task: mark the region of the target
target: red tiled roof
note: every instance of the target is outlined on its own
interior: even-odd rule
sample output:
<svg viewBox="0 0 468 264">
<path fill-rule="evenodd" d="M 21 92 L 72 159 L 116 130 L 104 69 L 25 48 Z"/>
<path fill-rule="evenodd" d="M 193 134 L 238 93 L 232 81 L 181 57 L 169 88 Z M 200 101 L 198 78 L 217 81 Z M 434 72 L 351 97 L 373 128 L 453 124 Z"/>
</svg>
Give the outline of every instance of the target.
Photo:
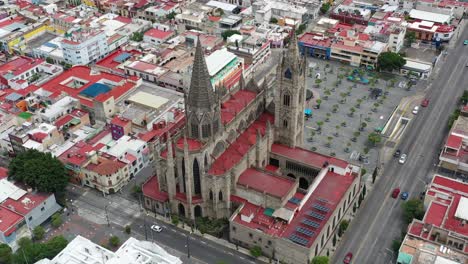
<svg viewBox="0 0 468 264">
<path fill-rule="evenodd" d="M 152 177 L 149 180 L 143 184 L 142 189 L 143 195 L 150 198 L 161 202 L 165 202 L 168 201 L 168 194 L 165 192 L 159 191 L 159 186 L 157 177 L 156 175 Z"/>
<path fill-rule="evenodd" d="M 348 50 L 352 51 L 361 52 L 363 51 L 363 47 L 357 45 L 355 46 L 351 46 L 345 45 L 341 42 L 342 43 L 338 43 L 332 44 L 332 48 L 337 48 L 343 50 Z"/>
<path fill-rule="evenodd" d="M 125 127 L 130 121 L 130 120 L 117 116 L 116 116 L 111 120 L 111 124 L 122 127 Z"/>
<path fill-rule="evenodd" d="M 288 158 L 294 160 L 301 162 L 301 163 L 313 166 L 317 168 L 322 168 L 326 162 L 333 165 L 343 168 L 347 168 L 348 164 L 346 161 L 331 157 L 327 156 L 314 152 L 309 151 L 301 148 L 291 148 L 287 146 L 279 144 L 273 144 L 271 148 L 272 153 L 280 155 Z"/>
<path fill-rule="evenodd" d="M 43 63 L 45 61 L 42 59 L 32 58 L 24 56 L 21 56 L 1 65 L 0 66 L 0 75 L 4 76 L 5 75 L 10 72 L 15 76 L 18 76 L 27 71 Z"/>
<path fill-rule="evenodd" d="M 282 198 L 288 194 L 293 188 L 295 184 L 295 180 L 280 177 L 276 176 L 253 169 L 249 168 L 244 171 L 239 177 L 237 184 L 253 189 L 262 193 L 266 193 L 279 198 Z"/>
<path fill-rule="evenodd" d="M 80 166 L 84 164 L 88 159 L 89 158 L 85 155 L 88 153 L 94 150 L 93 146 L 82 141 L 81 141 L 77 143 L 72 147 L 59 156 L 59 159 L 66 164 L 68 163 L 76 166 Z"/>
<path fill-rule="evenodd" d="M 87 170 L 92 171 L 100 175 L 111 175 L 116 173 L 121 169 L 128 165 L 127 164 L 119 160 L 113 160 L 102 158 L 98 159 L 98 164 L 91 163 L 85 167 Z"/>
<path fill-rule="evenodd" d="M 87 141 L 90 145 L 94 145 L 98 143 L 101 139 L 110 134 L 112 134 L 111 133 L 110 129 L 105 129 L 92 138 Z"/>
<path fill-rule="evenodd" d="M 115 58 L 124 53 L 132 54 L 132 58 L 136 57 L 136 56 L 141 54 L 138 50 L 133 50 L 125 51 L 121 49 L 117 49 L 117 50 L 113 52 L 95 64 L 104 68 L 111 69 L 117 72 L 124 73 L 126 72 L 122 69 L 120 69 L 117 67 L 123 63 L 115 60 Z"/>
<path fill-rule="evenodd" d="M 259 130 L 262 137 L 265 133 L 266 125 L 268 121 L 273 125 L 274 117 L 270 114 L 264 113 L 254 122 L 233 142 L 229 142 L 230 144 L 228 148 L 216 159 L 209 170 L 208 174 L 215 175 L 221 175 L 223 174 L 237 164 L 245 155 L 250 148 L 255 144 L 256 140 L 257 130 Z"/>
<path fill-rule="evenodd" d="M 420 235 L 423 230 L 423 224 L 418 222 L 415 222 L 413 221 L 409 229 L 409 233 L 411 233 L 411 234 L 416 236 L 420 236 Z"/>
<path fill-rule="evenodd" d="M 220 18 L 222 17 L 214 16 L 208 16 L 208 19 L 213 22 L 217 22 L 222 19 Z"/>
<path fill-rule="evenodd" d="M 265 215 L 264 212 L 265 208 L 255 205 L 245 200 L 240 202 L 244 204 L 241 209 L 233 221 L 237 223 L 248 227 L 254 230 L 260 230 L 263 232 L 272 236 L 279 236 L 283 233 L 285 228 L 285 224 L 281 221 L 277 221 L 272 217 Z M 246 222 L 241 219 L 241 215 L 248 216 L 253 215 L 253 219 L 249 222 Z"/>
<path fill-rule="evenodd" d="M 0 167 L 0 180 L 4 178 L 8 177 L 8 169 L 3 167 Z"/>
<path fill-rule="evenodd" d="M 331 39 L 327 37 L 324 38 L 316 34 L 307 32 L 308 33 L 303 34 L 299 39 L 298 42 L 304 43 L 306 45 L 313 46 L 330 47 L 331 45 Z"/>
<path fill-rule="evenodd" d="M 68 114 L 60 118 L 55 122 L 55 126 L 58 128 L 59 128 L 68 123 L 72 120 L 73 120 L 74 117 L 72 115 Z"/>
<path fill-rule="evenodd" d="M 450 148 L 457 149 L 457 150 L 461 148 L 463 138 L 456 135 L 451 134 L 448 138 L 447 141 L 446 146 Z"/>
<path fill-rule="evenodd" d="M 188 150 L 191 151 L 197 150 L 203 147 L 203 143 L 195 139 L 193 139 L 187 138 Z M 179 138 L 179 139 L 176 144 L 177 148 L 182 149 L 184 149 L 184 139 L 183 137 Z"/>
<path fill-rule="evenodd" d="M 12 227 L 14 226 L 24 219 L 24 217 L 17 213 L 5 207 L 1 206 L 0 207 L 0 232 L 5 233 L 3 234 L 7 236 L 16 230 Z"/>
<path fill-rule="evenodd" d="M 14 200 L 10 198 L 6 199 L 2 204 L 2 206 L 6 207 L 24 216 L 30 212 L 32 210 L 43 203 L 51 194 L 43 193 L 28 193 L 24 195 L 24 196 L 17 200 Z"/>
<path fill-rule="evenodd" d="M 133 155 L 129 153 L 125 156 L 125 159 L 129 161 L 131 163 L 137 160 L 137 158 Z"/>
<path fill-rule="evenodd" d="M 165 30 L 161 30 L 154 28 L 153 28 L 144 33 L 144 37 L 145 36 L 162 40 L 164 40 L 170 37 L 174 32 L 170 30 L 164 31 Z"/>
<path fill-rule="evenodd" d="M 232 121 L 238 114 L 240 112 L 254 100 L 256 96 L 256 93 L 246 90 L 240 90 L 234 94 L 230 96 L 229 100 L 221 104 L 221 119 L 223 124 L 226 124 Z"/>
<path fill-rule="evenodd" d="M 441 203 L 432 202 L 430 206 L 425 215 L 424 220 L 425 223 L 429 223 L 434 225 L 440 227 L 443 222 L 444 219 L 447 211 L 447 205 L 439 204 Z"/>
<path fill-rule="evenodd" d="M 309 229 L 312 228 L 301 223 L 305 218 L 316 222 L 317 220 L 308 216 L 307 213 L 313 211 L 322 215 L 326 218 L 322 221 L 317 221 L 320 225 L 319 228 L 314 229 L 315 235 L 311 238 L 303 237 L 310 240 L 306 247 L 310 247 L 312 245 L 320 231 L 325 227 L 328 222 L 330 217 L 337 208 L 337 206 L 347 191 L 351 186 L 355 177 L 349 174 L 344 175 L 340 175 L 333 172 L 327 172 L 327 173 L 310 196 L 303 206 L 301 210 L 296 213 L 293 219 L 282 234 L 282 237 L 287 238 L 294 233 L 294 234 L 300 237 L 303 236 L 295 231 L 297 227 L 304 227 Z M 322 203 L 321 205 L 325 206 L 331 210 L 325 214 L 312 208 L 312 204 L 319 203 L 318 198 L 324 199 L 328 201 L 327 203 Z"/>
<path fill-rule="evenodd" d="M 80 99 L 81 104 L 85 105 L 91 108 L 93 107 L 93 99 L 91 98 L 86 98 L 79 95 L 82 91 L 98 81 L 107 80 L 117 83 L 122 83 L 114 87 L 109 92 L 101 94 L 94 98 L 97 101 L 101 101 L 112 96 L 117 100 L 119 97 L 135 88 L 137 86 L 133 78 L 126 78 L 110 73 L 102 72 L 95 74 L 91 74 L 91 69 L 86 66 L 74 66 L 74 67 L 64 72 L 58 76 L 41 85 L 42 88 L 53 93 L 57 92 L 59 93 L 64 92 L 73 97 Z M 88 81 L 86 84 L 79 88 L 75 89 L 68 86 L 64 82 L 74 77 Z"/>
<path fill-rule="evenodd" d="M 449 188 L 453 190 L 457 190 L 462 192 L 466 194 L 468 194 L 468 184 L 448 178 L 437 175 L 433 178 L 433 179 L 432 183 L 435 184 L 441 185 Z"/>
</svg>

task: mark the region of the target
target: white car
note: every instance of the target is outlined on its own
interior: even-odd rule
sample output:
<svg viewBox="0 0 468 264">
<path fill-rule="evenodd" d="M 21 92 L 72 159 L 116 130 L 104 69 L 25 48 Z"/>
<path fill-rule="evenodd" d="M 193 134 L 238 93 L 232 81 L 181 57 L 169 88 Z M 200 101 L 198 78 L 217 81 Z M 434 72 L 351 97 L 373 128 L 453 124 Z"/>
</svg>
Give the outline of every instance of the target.
<svg viewBox="0 0 468 264">
<path fill-rule="evenodd" d="M 407 156 L 406 154 L 402 154 L 400 157 L 399 162 L 400 164 L 404 164 L 406 162 Z"/>
<path fill-rule="evenodd" d="M 153 225 L 152 224 L 151 229 L 156 232 L 161 232 L 162 231 L 162 227 L 161 227 L 157 225 Z"/>
<path fill-rule="evenodd" d="M 414 115 L 417 115 L 419 110 L 419 106 L 415 106 L 412 112 Z"/>
</svg>

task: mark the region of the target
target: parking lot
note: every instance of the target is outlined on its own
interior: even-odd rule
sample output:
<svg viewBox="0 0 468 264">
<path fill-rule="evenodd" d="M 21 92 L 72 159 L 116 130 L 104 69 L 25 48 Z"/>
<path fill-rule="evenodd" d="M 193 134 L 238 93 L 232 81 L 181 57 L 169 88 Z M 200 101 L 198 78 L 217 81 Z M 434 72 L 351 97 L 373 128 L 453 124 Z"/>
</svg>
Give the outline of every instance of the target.
<svg viewBox="0 0 468 264">
<path fill-rule="evenodd" d="M 374 71 L 343 65 L 337 62 L 327 61 L 310 58 L 306 88 L 313 92 L 313 97 L 308 102 L 306 108 L 311 109 L 311 115 L 305 122 L 304 140 L 306 148 L 326 154 L 349 160 L 353 160 L 365 164 L 367 168 L 375 167 L 379 159 L 379 149 L 386 138 L 380 136 L 381 143 L 374 144 L 369 141 L 369 134 L 374 133 L 380 134 L 393 112 L 404 97 L 416 94 L 415 82 L 410 82 L 408 78 L 404 76 L 380 73 Z"/>
</svg>

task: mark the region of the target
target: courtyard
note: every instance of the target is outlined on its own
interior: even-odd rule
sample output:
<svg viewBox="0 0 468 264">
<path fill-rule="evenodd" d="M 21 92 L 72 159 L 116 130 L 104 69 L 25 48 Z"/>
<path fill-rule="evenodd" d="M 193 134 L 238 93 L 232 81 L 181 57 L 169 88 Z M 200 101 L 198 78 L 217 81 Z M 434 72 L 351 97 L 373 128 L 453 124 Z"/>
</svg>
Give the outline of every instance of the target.
<svg viewBox="0 0 468 264">
<path fill-rule="evenodd" d="M 341 64 L 337 62 L 308 58 L 306 88 L 313 93 L 308 92 L 306 107 L 306 117 L 304 135 L 305 148 L 325 154 L 347 160 L 362 163 L 368 170 L 374 168 L 379 162 L 379 150 L 385 140 L 385 126 L 403 97 L 414 95 L 416 91 L 415 81 L 410 81 L 409 77 L 383 73 Z"/>
</svg>

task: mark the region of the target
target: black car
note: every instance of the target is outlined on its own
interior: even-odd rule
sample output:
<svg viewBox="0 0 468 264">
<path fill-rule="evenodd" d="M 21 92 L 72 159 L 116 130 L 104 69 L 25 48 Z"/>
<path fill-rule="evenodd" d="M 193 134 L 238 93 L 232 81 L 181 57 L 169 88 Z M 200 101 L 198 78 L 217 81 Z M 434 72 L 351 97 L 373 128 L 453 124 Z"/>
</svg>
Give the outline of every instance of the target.
<svg viewBox="0 0 468 264">
<path fill-rule="evenodd" d="M 396 157 L 396 158 L 400 156 L 401 152 L 400 150 L 396 150 L 393 156 Z"/>
</svg>

